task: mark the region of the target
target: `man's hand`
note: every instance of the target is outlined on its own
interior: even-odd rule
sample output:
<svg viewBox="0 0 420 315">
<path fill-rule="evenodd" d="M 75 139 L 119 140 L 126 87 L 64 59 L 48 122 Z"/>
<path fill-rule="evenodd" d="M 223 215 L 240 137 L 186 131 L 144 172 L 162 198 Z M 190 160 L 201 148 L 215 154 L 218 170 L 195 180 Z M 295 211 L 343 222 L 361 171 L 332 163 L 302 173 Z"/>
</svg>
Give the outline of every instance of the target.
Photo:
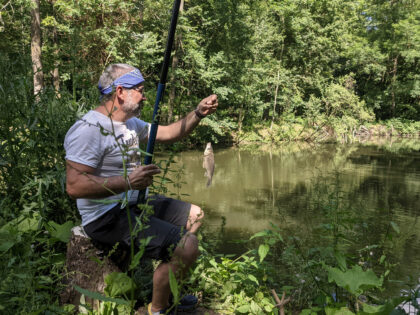
<svg viewBox="0 0 420 315">
<path fill-rule="evenodd" d="M 153 176 L 160 173 L 161 172 L 157 165 L 152 164 L 148 164 L 150 165 L 143 166 L 139 166 L 132 171 L 129 175 L 128 178 L 131 185 L 131 188 L 137 190 L 142 190 L 146 188 L 152 184 L 153 180 Z"/>
<path fill-rule="evenodd" d="M 215 112 L 218 106 L 218 98 L 216 94 L 214 94 L 205 98 L 198 104 L 197 109 L 197 110 L 201 115 L 206 116 Z"/>
</svg>

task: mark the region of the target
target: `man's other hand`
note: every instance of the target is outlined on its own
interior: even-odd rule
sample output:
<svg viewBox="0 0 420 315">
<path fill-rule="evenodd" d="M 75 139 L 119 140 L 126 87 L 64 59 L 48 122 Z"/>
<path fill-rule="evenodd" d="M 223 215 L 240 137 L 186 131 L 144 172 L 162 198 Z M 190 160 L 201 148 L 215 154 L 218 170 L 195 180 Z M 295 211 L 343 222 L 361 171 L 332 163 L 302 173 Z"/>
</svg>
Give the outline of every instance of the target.
<svg viewBox="0 0 420 315">
<path fill-rule="evenodd" d="M 146 188 L 152 184 L 153 180 L 153 176 L 160 173 L 161 172 L 159 168 L 159 167 L 153 164 L 148 164 L 150 165 L 143 166 L 139 166 L 132 171 L 128 176 L 131 186 L 132 189 L 141 190 Z"/>
<path fill-rule="evenodd" d="M 201 115 L 202 115 L 206 116 L 215 112 L 218 106 L 218 98 L 216 94 L 214 94 L 205 98 L 198 104 L 197 109 Z"/>
</svg>

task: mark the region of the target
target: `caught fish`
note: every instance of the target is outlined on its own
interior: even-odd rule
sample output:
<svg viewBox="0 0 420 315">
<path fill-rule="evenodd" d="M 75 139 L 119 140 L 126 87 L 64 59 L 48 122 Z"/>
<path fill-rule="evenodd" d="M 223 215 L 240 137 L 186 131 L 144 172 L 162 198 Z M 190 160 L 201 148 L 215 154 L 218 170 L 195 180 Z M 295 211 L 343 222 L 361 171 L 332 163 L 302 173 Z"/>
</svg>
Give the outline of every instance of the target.
<svg viewBox="0 0 420 315">
<path fill-rule="evenodd" d="M 203 175 L 208 178 L 207 185 L 208 188 L 211 184 L 215 166 L 214 159 L 214 155 L 212 147 L 210 142 L 208 142 L 205 149 L 204 153 L 203 162 L 203 167 L 205 170 L 205 174 Z"/>
</svg>

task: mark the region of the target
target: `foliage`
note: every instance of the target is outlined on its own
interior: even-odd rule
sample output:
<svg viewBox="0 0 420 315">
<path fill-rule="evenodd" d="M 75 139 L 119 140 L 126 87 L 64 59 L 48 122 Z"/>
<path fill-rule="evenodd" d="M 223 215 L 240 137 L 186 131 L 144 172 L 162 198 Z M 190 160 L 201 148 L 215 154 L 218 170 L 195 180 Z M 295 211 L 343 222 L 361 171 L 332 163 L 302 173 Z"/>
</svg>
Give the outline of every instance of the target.
<svg viewBox="0 0 420 315">
<path fill-rule="evenodd" d="M 191 279 L 192 285 L 198 291 L 202 291 L 206 302 L 210 304 L 211 309 L 227 311 L 231 313 L 260 314 L 265 313 L 267 314 L 275 311 L 275 303 L 269 291 L 270 288 L 269 271 L 274 272 L 275 267 L 263 261 L 269 252 L 270 245 L 272 246 L 281 241 L 281 236 L 265 230 L 264 235 L 266 238 L 264 243 L 259 246 L 258 250 L 251 250 L 241 255 L 235 259 L 221 255 L 215 255 L 210 253 L 208 247 L 209 245 L 202 241 L 200 243 L 200 250 L 202 253 L 197 264 L 192 273 Z M 261 234 L 254 237 L 264 237 Z"/>
<path fill-rule="evenodd" d="M 383 280 L 378 278 L 373 271 L 369 269 L 365 271 L 359 266 L 355 264 L 351 269 L 347 269 L 343 271 L 338 268 L 335 268 L 326 266 L 325 268 L 328 272 L 328 278 L 329 282 L 335 282 L 339 286 L 347 290 L 352 294 L 357 296 L 361 294 L 365 291 L 371 288 L 379 288 L 382 286 Z"/>
<path fill-rule="evenodd" d="M 373 118 L 373 111 L 379 119 L 399 118 L 419 120 L 419 76 L 416 72 L 420 52 L 419 5 L 416 1 L 385 2 L 336 0 L 332 1 L 287 1 L 280 3 L 273 1 L 264 2 L 244 1 L 185 1 L 178 25 L 175 52 L 177 61 L 169 75 L 168 88 L 171 92 L 167 103 L 162 106 L 163 121 L 167 120 L 169 113 L 173 110 L 173 119 L 190 111 L 205 94 L 218 93 L 221 103 L 217 119 L 209 119 L 207 131 L 198 132 L 196 140 L 203 136 L 214 141 L 229 141 L 229 134 L 236 130 L 251 128 L 256 121 L 279 122 L 283 113 L 312 118 L 316 113 L 325 113 L 329 117 L 340 119 L 344 115 L 353 124 L 361 124 Z M 106 65 L 113 62 L 126 62 L 140 67 L 146 79 L 147 97 L 153 99 L 170 18 L 171 1 L 131 1 L 114 0 L 98 5 L 96 1 L 41 1 L 42 35 L 43 42 L 42 57 L 47 86 L 51 86 L 53 69 L 59 71 L 60 89 L 70 93 L 74 100 L 79 100 L 88 94 L 95 96 L 91 88 Z M 13 1 L 2 7 L 0 35 L 7 44 L 2 50 L 11 61 L 17 56 L 29 56 L 30 32 L 30 1 Z M 147 107 L 143 117 L 150 118 L 151 110 Z M 25 76 L 29 74 L 27 70 L 21 73 Z"/>
<path fill-rule="evenodd" d="M 216 114 L 203 120 L 187 144 L 195 145 L 211 141 L 215 143 L 239 143 L 247 140 L 273 142 L 302 140 L 321 141 L 332 135 L 345 142 L 364 124 L 384 135 L 389 133 L 406 136 L 420 133 L 420 89 L 418 67 L 420 47 L 420 10 L 418 1 L 305 1 L 207 1 L 185 1 L 178 28 L 178 66 L 170 71 L 168 89 L 174 88 L 174 118 L 181 117 L 193 109 L 203 96 L 212 93 L 219 94 L 220 105 Z M 71 225 L 80 223 L 74 202 L 65 194 L 65 171 L 63 141 L 66 132 L 80 114 L 98 104 L 98 94 L 95 87 L 99 75 L 106 65 L 113 62 L 126 62 L 140 67 L 146 79 L 146 97 L 153 100 L 164 47 L 172 0 L 53 1 L 41 0 L 42 56 L 45 78 L 44 90 L 36 99 L 33 94 L 30 52 L 32 0 L 16 0 L 3 3 L 0 13 L 0 173 L 0 279 L 0 311 L 22 313 L 60 311 L 57 299 L 66 243 Z M 191 280 L 197 290 L 204 290 L 206 303 L 238 313 L 275 312 L 269 289 L 275 287 L 296 295 L 293 307 L 325 308 L 328 313 L 355 311 L 357 304 L 366 313 L 372 313 L 373 306 L 358 304 L 356 296 L 382 286 L 372 273 L 384 281 L 393 264 L 388 255 L 389 237 L 398 230 L 389 220 L 389 231 L 367 246 L 376 252 L 372 257 L 366 247 L 357 248 L 352 229 L 364 226 L 355 217 L 347 216 L 339 197 L 339 186 L 330 191 L 331 198 L 313 206 L 324 210 L 325 220 L 319 227 L 325 238 L 324 246 L 315 246 L 286 231 L 267 231 L 252 240 L 254 248 L 235 259 L 211 253 L 208 246 L 202 241 L 202 255 Z M 346 280 L 351 272 L 371 276 L 373 289 L 359 283 L 353 287 Z M 281 280 L 289 285 L 281 287 L 275 280 L 274 266 L 282 266 L 289 272 Z M 110 314 L 119 306 L 109 299 L 102 304 L 102 312 Z M 54 70 L 59 72 L 59 90 L 53 89 Z M 395 305 L 395 299 L 377 306 L 387 310 Z M 146 121 L 151 118 L 151 106 L 147 106 L 142 115 Z M 163 104 L 163 118 L 168 118 L 169 102 Z M 342 305 L 331 297 L 332 292 L 351 307 Z M 384 120 L 381 127 L 373 125 L 374 118 Z M 164 187 L 168 180 L 162 178 L 159 190 Z M 320 184 L 319 190 L 329 190 Z M 110 295 L 116 294 L 110 285 Z"/>
</svg>

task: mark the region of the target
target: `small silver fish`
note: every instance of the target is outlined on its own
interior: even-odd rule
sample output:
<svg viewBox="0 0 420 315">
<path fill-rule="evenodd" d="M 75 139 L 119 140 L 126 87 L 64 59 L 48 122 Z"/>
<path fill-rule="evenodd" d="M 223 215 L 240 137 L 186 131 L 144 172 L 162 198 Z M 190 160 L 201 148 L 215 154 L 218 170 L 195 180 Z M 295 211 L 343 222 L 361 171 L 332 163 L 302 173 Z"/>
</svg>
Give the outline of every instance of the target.
<svg viewBox="0 0 420 315">
<path fill-rule="evenodd" d="M 205 174 L 203 175 L 208 178 L 207 185 L 208 188 L 211 184 L 215 166 L 214 159 L 214 155 L 212 147 L 210 141 L 206 146 L 204 153 L 203 162 L 203 167 L 205 170 Z"/>
</svg>

